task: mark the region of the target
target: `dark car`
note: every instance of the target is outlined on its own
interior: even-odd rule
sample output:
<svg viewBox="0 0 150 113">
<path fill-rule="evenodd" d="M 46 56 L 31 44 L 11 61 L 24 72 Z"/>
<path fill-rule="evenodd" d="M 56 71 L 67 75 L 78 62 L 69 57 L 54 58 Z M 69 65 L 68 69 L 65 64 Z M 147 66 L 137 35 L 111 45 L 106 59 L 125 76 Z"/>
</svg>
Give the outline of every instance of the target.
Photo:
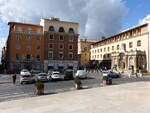
<svg viewBox="0 0 150 113">
<path fill-rule="evenodd" d="M 69 69 L 65 71 L 64 74 L 64 80 L 72 80 L 74 78 L 73 75 L 74 71 L 70 69 Z"/>
<path fill-rule="evenodd" d="M 120 74 L 112 71 L 110 71 L 107 76 L 111 78 L 119 78 L 120 76 Z"/>
</svg>

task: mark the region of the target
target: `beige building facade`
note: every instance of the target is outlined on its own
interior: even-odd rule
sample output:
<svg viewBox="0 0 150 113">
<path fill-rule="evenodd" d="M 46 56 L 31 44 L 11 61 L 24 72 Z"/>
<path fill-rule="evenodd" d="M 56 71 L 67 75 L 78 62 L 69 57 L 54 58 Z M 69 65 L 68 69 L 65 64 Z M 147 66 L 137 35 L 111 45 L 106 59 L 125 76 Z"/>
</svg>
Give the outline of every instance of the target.
<svg viewBox="0 0 150 113">
<path fill-rule="evenodd" d="M 79 37 L 78 30 L 78 23 L 72 22 L 62 21 L 57 18 L 51 18 L 47 19 L 41 19 L 40 25 L 43 26 L 44 38 L 45 39 L 44 44 L 45 42 L 44 49 L 44 57 L 45 55 L 44 62 L 44 71 L 46 71 L 56 69 L 62 71 L 69 68 L 70 69 L 77 69 L 78 63 L 78 54 L 77 56 L 78 48 L 78 35 Z"/>
<path fill-rule="evenodd" d="M 95 40 L 83 39 L 79 38 L 78 41 L 78 52 L 80 59 L 79 57 L 80 65 L 81 66 L 87 67 L 89 64 L 91 55 L 90 51 L 91 47 L 91 43 L 92 44 L 98 41 Z"/>
<path fill-rule="evenodd" d="M 101 68 L 113 69 L 121 72 L 128 71 L 132 70 L 134 73 L 141 71 L 146 72 L 150 72 L 150 39 L 149 35 L 150 29 L 148 22 L 147 24 L 140 25 L 136 27 L 132 28 L 122 32 L 115 35 L 102 40 L 96 43 L 92 44 L 91 49 L 91 60 L 96 61 L 100 67 Z"/>
</svg>

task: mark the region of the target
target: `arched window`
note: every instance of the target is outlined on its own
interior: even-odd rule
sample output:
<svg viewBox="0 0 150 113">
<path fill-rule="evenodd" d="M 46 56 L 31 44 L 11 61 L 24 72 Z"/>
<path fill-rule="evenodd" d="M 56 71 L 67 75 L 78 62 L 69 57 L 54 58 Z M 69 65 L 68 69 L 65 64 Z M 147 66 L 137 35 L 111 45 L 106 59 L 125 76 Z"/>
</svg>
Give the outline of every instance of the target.
<svg viewBox="0 0 150 113">
<path fill-rule="evenodd" d="M 69 28 L 69 32 L 68 30 L 69 33 L 74 33 L 74 29 L 73 28 Z"/>
<path fill-rule="evenodd" d="M 60 27 L 59 30 L 59 32 L 65 32 L 63 27 Z"/>
<path fill-rule="evenodd" d="M 53 26 L 50 26 L 48 31 L 55 31 L 55 30 Z"/>
</svg>

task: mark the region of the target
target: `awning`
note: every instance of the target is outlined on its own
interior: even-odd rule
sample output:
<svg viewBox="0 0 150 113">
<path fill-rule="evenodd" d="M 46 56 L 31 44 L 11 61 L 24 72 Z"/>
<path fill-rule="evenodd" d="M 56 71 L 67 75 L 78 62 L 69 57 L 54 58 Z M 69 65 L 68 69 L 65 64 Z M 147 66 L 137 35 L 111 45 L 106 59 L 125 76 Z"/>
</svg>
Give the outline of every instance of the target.
<svg viewBox="0 0 150 113">
<path fill-rule="evenodd" d="M 48 66 L 54 66 L 54 64 L 48 64 Z"/>
</svg>

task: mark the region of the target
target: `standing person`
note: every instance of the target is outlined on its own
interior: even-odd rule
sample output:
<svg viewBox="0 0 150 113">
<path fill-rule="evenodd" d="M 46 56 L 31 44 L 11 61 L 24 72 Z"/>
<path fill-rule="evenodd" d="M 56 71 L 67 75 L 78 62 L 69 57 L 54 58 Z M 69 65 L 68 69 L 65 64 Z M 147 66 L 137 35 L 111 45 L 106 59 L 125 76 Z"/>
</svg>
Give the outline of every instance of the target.
<svg viewBox="0 0 150 113">
<path fill-rule="evenodd" d="M 13 83 L 14 85 L 16 82 L 16 73 L 12 75 Z"/>
</svg>

